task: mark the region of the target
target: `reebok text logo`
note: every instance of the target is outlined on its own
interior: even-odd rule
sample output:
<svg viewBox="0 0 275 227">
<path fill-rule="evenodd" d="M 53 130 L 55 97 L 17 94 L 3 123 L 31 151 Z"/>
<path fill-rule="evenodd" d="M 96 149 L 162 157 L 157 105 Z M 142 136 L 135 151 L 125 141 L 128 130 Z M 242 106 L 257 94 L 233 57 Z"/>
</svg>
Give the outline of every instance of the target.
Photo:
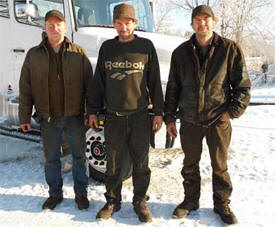
<svg viewBox="0 0 275 227">
<path fill-rule="evenodd" d="M 105 64 L 105 68 L 110 70 L 115 69 L 135 69 L 144 70 L 144 66 L 145 67 L 143 63 L 141 62 L 135 62 L 133 63 L 127 60 L 123 62 L 118 62 L 106 61 Z"/>
</svg>

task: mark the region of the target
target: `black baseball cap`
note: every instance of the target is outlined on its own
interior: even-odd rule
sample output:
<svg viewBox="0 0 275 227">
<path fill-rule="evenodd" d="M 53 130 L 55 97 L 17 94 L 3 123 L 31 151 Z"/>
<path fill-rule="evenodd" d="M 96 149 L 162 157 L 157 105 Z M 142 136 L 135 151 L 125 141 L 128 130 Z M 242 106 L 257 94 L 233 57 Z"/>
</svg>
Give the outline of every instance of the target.
<svg viewBox="0 0 275 227">
<path fill-rule="evenodd" d="M 215 18 L 215 16 L 211 8 L 207 5 L 201 5 L 197 6 L 197 7 L 193 9 L 191 19 L 191 23 L 193 20 L 193 19 L 196 15 L 201 13 L 202 14 L 206 14 L 213 18 L 214 20 Z"/>
<path fill-rule="evenodd" d="M 64 16 L 60 11 L 56 10 L 50 10 L 52 11 L 48 11 L 45 16 L 45 21 L 46 21 L 51 17 L 56 17 L 62 21 L 66 22 L 65 21 L 65 17 Z"/>
</svg>

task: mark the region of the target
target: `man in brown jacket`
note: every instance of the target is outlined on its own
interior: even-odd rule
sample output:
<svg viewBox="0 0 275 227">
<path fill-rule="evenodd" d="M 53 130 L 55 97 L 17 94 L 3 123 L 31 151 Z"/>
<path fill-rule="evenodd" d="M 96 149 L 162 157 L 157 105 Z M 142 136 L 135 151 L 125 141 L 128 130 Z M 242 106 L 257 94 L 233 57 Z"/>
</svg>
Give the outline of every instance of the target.
<svg viewBox="0 0 275 227">
<path fill-rule="evenodd" d="M 54 209 L 63 199 L 60 154 L 61 156 L 61 146 L 63 131 L 66 134 L 73 160 L 73 172 L 75 199 L 79 209 L 86 209 L 90 206 L 87 197 L 87 192 L 88 176 L 86 175 L 85 154 L 85 128 L 84 121 L 85 101 L 88 102 L 88 90 L 87 86 L 92 75 L 92 68 L 88 58 L 83 49 L 79 46 L 70 42 L 65 35 L 67 29 L 65 19 L 63 14 L 55 9 L 47 13 L 45 17 L 45 26 L 47 37 L 37 46 L 30 49 L 27 54 L 22 68 L 19 86 L 19 114 L 20 124 L 23 131 L 27 132 L 31 130 L 30 122 L 33 106 L 36 112 L 37 118 L 40 122 L 44 150 L 45 162 L 45 177 L 49 187 L 49 197 L 42 206 L 43 209 Z"/>
<path fill-rule="evenodd" d="M 205 5 L 202 5 L 195 8 L 192 13 L 192 26 L 195 33 L 190 39 L 182 44 L 173 52 L 172 56 L 170 73 L 166 91 L 165 106 L 165 121 L 168 133 L 175 138 L 177 135 L 177 130 L 175 124 L 176 111 L 179 110 L 179 116 L 181 120 L 180 136 L 183 151 L 185 155 L 182 172 L 185 197 L 183 202 L 177 206 L 172 217 L 179 218 L 187 216 L 191 211 L 199 208 L 200 188 L 200 176 L 199 163 L 202 151 L 202 141 L 205 136 L 209 149 L 212 167 L 214 211 L 219 214 L 224 222 L 230 224 L 237 223 L 237 219 L 229 207 L 230 202 L 229 198 L 232 192 L 232 184 L 227 169 L 227 155 L 230 142 L 232 129 L 230 119 L 241 116 L 249 103 L 251 83 L 247 73 L 244 57 L 240 48 L 235 42 L 221 37 L 213 31 L 217 21 L 211 8 Z"/>
</svg>

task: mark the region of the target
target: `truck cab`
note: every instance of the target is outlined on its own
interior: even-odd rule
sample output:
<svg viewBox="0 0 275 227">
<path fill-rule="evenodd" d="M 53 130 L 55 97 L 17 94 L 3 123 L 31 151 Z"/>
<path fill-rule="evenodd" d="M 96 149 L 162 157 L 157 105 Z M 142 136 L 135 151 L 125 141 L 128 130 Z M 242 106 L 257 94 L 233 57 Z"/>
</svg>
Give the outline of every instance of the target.
<svg viewBox="0 0 275 227">
<path fill-rule="evenodd" d="M 0 0 L 0 29 L 1 29 L 0 42 L 0 123 L 5 119 L 5 124 L 19 127 L 18 108 L 19 81 L 21 68 L 27 52 L 32 47 L 39 44 L 45 34 L 44 29 L 44 18 L 46 13 L 50 10 L 56 9 L 62 12 L 66 18 L 67 28 L 67 32 L 66 36 L 72 41 L 82 46 L 86 51 L 94 69 L 96 64 L 98 54 L 101 44 L 107 39 L 114 38 L 117 34 L 112 24 L 113 10 L 116 5 L 124 2 L 132 5 L 135 9 L 139 24 L 135 32 L 139 36 L 150 39 L 154 44 L 159 58 L 162 84 L 164 90 L 168 78 L 171 53 L 183 40 L 182 38 L 163 35 L 154 33 L 154 27 L 150 5 L 148 0 L 51 0 Z M 33 127 L 36 127 L 33 120 Z M 101 150 L 96 149 L 98 153 Z"/>
</svg>

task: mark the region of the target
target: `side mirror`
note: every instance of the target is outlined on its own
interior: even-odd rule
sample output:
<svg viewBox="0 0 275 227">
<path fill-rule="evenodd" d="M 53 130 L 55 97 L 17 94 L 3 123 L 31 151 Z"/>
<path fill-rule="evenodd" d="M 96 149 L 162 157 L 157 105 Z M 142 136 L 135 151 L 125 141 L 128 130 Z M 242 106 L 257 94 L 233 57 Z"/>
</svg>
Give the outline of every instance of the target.
<svg viewBox="0 0 275 227">
<path fill-rule="evenodd" d="M 38 9 L 37 6 L 31 3 L 26 3 L 28 4 L 17 4 L 15 7 L 15 11 L 17 19 L 18 18 L 24 18 L 29 16 L 33 18 L 35 18 L 39 17 Z"/>
</svg>

